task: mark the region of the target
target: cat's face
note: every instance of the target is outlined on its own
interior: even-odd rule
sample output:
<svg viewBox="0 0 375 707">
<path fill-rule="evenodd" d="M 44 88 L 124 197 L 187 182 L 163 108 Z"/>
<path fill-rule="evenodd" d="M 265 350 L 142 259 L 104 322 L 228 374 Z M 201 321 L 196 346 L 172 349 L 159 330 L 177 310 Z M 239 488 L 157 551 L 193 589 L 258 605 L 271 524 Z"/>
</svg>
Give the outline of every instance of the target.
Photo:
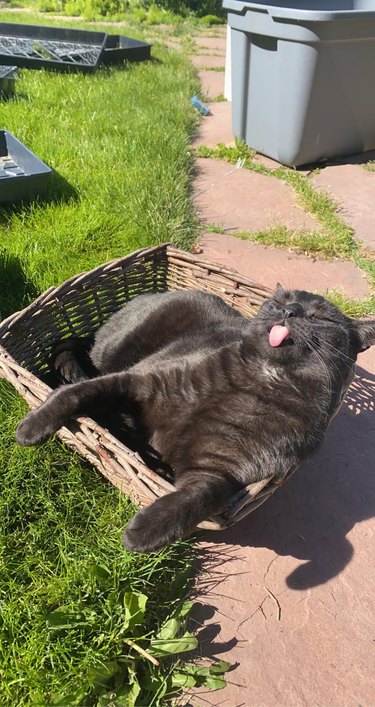
<svg viewBox="0 0 375 707">
<path fill-rule="evenodd" d="M 278 284 L 275 295 L 264 303 L 254 321 L 261 352 L 275 363 L 281 364 L 307 362 L 339 363 L 341 370 L 353 366 L 358 353 L 375 344 L 375 321 L 354 320 L 347 317 L 334 305 L 321 296 L 298 290 L 286 291 Z"/>
</svg>

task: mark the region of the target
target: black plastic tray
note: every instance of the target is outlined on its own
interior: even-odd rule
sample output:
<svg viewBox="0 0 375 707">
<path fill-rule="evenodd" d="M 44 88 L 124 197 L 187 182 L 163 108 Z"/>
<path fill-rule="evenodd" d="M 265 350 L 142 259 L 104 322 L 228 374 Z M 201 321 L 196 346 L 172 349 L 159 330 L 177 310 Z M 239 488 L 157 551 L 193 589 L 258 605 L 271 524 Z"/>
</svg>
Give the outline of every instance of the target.
<svg viewBox="0 0 375 707">
<path fill-rule="evenodd" d="M 9 65 L 32 69 L 49 68 L 66 71 L 94 72 L 102 57 L 107 36 L 105 32 L 100 32 L 8 23 L 0 23 L 0 64 Z"/>
<path fill-rule="evenodd" d="M 142 61 L 150 59 L 151 49 L 151 44 L 121 35 L 107 35 L 105 42 L 105 48 L 101 62 L 106 65 L 122 63 L 124 61 Z"/>
<path fill-rule="evenodd" d="M 0 130 L 0 203 L 11 202 L 23 199 L 28 199 L 44 192 L 48 185 L 49 178 L 52 171 L 44 162 L 37 157 L 15 137 L 6 130 Z"/>
<path fill-rule="evenodd" d="M 16 77 L 18 69 L 14 66 L 6 66 L 0 65 L 0 96 L 9 96 L 14 94 L 15 88 Z"/>
</svg>

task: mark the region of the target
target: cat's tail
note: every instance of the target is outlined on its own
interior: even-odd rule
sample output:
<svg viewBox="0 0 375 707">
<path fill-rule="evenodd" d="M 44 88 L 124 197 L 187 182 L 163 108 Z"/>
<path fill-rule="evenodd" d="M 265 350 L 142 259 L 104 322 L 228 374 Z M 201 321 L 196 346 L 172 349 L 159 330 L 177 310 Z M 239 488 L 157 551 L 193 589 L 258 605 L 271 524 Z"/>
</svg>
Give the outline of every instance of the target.
<svg viewBox="0 0 375 707">
<path fill-rule="evenodd" d="M 97 376 L 98 372 L 92 362 L 89 353 L 91 347 L 93 343 L 93 338 L 89 337 L 85 338 L 71 337 L 59 342 L 52 352 L 52 364 L 59 377 L 60 381 L 64 383 L 76 383 Z"/>
<path fill-rule="evenodd" d="M 126 528 L 123 542 L 126 548 L 133 551 L 146 553 L 158 550 L 181 538 L 190 535 L 199 523 L 223 509 L 239 486 L 232 477 L 202 471 L 199 475 L 195 474 L 180 480 L 179 487 L 175 492 L 158 499 L 150 506 L 138 512 Z"/>
</svg>

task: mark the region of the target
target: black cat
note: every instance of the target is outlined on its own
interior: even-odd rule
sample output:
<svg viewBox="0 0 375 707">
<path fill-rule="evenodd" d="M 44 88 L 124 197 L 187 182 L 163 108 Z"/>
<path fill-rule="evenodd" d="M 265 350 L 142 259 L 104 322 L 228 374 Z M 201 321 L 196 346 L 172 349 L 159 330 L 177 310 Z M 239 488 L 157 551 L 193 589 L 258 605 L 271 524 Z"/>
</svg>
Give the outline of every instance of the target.
<svg viewBox="0 0 375 707">
<path fill-rule="evenodd" d="M 350 319 L 322 297 L 302 291 L 285 291 L 279 285 L 273 298 L 265 302 L 254 319 L 246 319 L 217 296 L 196 292 L 179 292 L 139 296 L 114 315 L 98 331 L 90 354 L 91 378 L 87 378 L 84 356 L 78 363 L 71 343 L 61 342 L 54 364 L 73 384 L 63 386 L 54 391 L 40 408 L 28 414 L 17 429 L 16 440 L 26 446 L 43 442 L 73 416 L 121 413 L 133 424 L 174 471 L 176 492 L 165 496 L 137 513 L 126 529 L 124 543 L 128 549 L 143 552 L 154 551 L 191 532 L 198 523 L 223 509 L 232 494 L 243 486 L 276 473 L 280 477 L 318 447 L 327 427 L 353 377 L 357 354 L 375 343 L 375 322 Z"/>
</svg>

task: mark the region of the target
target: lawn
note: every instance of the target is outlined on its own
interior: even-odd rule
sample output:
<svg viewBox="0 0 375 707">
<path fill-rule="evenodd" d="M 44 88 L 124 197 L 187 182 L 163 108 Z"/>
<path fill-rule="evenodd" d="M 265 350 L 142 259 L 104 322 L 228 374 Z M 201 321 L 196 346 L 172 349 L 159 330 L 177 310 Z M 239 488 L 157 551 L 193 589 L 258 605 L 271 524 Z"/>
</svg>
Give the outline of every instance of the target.
<svg viewBox="0 0 375 707">
<path fill-rule="evenodd" d="M 1 505 L 0 576 L 0 705 L 162 705 L 163 694 L 185 681 L 162 656 L 160 668 L 141 656 L 128 640 L 156 656 L 193 647 L 195 641 L 188 636 L 180 644 L 175 635 L 187 608 L 181 605 L 193 573 L 193 549 L 186 541 L 151 557 L 128 554 L 121 546 L 122 529 L 135 510 L 130 501 L 102 479 L 99 473 L 53 439 L 43 447 L 27 450 L 14 445 L 14 431 L 27 408 L 7 383 L 0 384 Z M 4 316 L 26 305 L 37 293 L 79 272 L 143 246 L 169 241 L 187 248 L 194 240 L 196 223 L 188 193 L 192 160 L 188 142 L 196 120 L 189 99 L 198 87 L 190 64 L 185 58 L 160 46 L 153 49 L 153 62 L 101 70 L 94 76 L 22 71 L 15 99 L 0 102 L 0 125 L 10 131 L 55 170 L 50 190 L 43 202 L 0 208 L 0 262 L 2 281 L 0 309 Z M 22 22 L 42 23 L 40 18 L 22 14 Z M 9 21 L 7 13 L 0 13 L 0 20 Z M 158 639 L 154 637 L 168 617 Z"/>
<path fill-rule="evenodd" d="M 126 254 L 139 247 L 170 241 L 180 246 L 188 246 L 193 242 L 195 225 L 193 209 L 188 198 L 192 157 L 188 148 L 188 138 L 196 119 L 189 101 L 197 87 L 190 63 L 177 53 L 155 48 L 153 61 L 129 65 L 127 69 L 105 68 L 94 75 L 68 75 L 39 71 L 23 71 L 17 86 L 17 99 L 0 103 L 0 124 L 15 135 L 56 171 L 48 201 L 22 208 L 0 209 L 1 250 L 19 259 L 27 279 L 38 291 L 111 258 Z M 40 23 L 40 16 L 31 19 Z"/>
</svg>

